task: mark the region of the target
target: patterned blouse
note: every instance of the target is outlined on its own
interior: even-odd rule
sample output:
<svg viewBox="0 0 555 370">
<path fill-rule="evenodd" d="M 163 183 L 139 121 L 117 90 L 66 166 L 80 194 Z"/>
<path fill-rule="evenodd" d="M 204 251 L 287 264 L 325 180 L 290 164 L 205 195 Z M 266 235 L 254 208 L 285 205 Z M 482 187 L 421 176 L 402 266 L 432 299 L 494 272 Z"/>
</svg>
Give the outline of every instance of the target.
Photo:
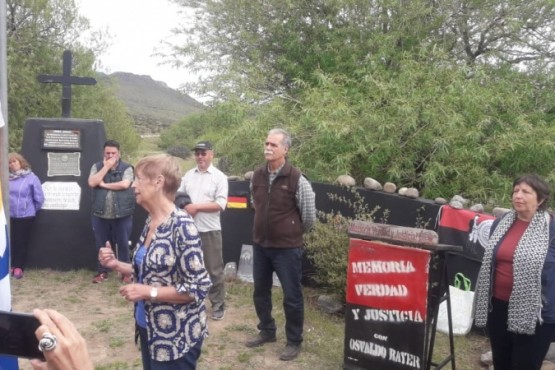
<svg viewBox="0 0 555 370">
<path fill-rule="evenodd" d="M 170 361 L 178 359 L 187 353 L 189 349 L 207 336 L 205 299 L 211 286 L 211 281 L 204 265 L 201 243 L 198 231 L 191 217 L 183 211 L 176 208 L 167 221 L 158 227 L 146 252 L 141 269 L 134 262 L 134 269 L 136 277 L 142 271 L 142 280 L 144 284 L 155 286 L 172 286 L 181 294 L 187 294 L 194 297 L 194 301 L 187 304 L 172 304 L 164 302 L 153 302 L 145 300 L 145 307 L 149 349 L 152 359 L 159 361 Z M 145 226 L 140 237 L 139 243 L 144 244 L 151 220 L 149 215 L 146 221 Z"/>
</svg>

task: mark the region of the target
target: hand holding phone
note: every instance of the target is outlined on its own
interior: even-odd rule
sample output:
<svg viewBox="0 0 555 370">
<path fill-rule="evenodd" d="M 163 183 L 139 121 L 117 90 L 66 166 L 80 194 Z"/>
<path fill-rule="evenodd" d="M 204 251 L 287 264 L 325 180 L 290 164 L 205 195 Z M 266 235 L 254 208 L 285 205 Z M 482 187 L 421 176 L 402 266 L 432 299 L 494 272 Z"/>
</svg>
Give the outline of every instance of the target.
<svg viewBox="0 0 555 370">
<path fill-rule="evenodd" d="M 94 366 L 89 356 L 86 343 L 72 322 L 62 314 L 54 310 L 47 310 L 34 309 L 33 315 L 29 314 L 0 311 L 0 354 L 32 359 L 31 364 L 34 369 L 79 370 L 94 370 Z M 44 353 L 39 350 L 39 339 L 49 335 L 55 338 L 49 349 L 45 347 Z"/>
<path fill-rule="evenodd" d="M 35 333 L 37 338 L 44 338 L 46 334 L 53 336 L 57 339 L 48 351 L 46 348 L 44 354 L 47 364 L 37 359 L 32 360 L 31 364 L 34 370 L 54 369 L 55 370 L 94 370 L 94 366 L 89 356 L 85 340 L 78 331 L 74 324 L 66 317 L 60 313 L 54 310 L 48 309 L 43 310 L 35 309 L 33 314 L 41 324 Z"/>
<path fill-rule="evenodd" d="M 0 311 L 0 354 L 32 359 L 33 358 L 44 359 L 44 355 L 38 348 L 38 339 L 36 338 L 35 331 L 41 324 L 37 318 L 30 314 L 10 312 Z"/>
</svg>

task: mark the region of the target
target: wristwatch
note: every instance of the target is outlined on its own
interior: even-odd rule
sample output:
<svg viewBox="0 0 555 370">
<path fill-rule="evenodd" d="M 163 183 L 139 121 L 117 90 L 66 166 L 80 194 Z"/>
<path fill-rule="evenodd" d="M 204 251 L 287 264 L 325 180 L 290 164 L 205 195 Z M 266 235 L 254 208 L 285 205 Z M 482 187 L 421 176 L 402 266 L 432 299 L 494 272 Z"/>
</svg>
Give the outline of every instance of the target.
<svg viewBox="0 0 555 370">
<path fill-rule="evenodd" d="M 158 288 L 156 287 L 152 287 L 150 293 L 150 300 L 154 302 L 155 301 L 157 300 L 158 294 Z"/>
</svg>

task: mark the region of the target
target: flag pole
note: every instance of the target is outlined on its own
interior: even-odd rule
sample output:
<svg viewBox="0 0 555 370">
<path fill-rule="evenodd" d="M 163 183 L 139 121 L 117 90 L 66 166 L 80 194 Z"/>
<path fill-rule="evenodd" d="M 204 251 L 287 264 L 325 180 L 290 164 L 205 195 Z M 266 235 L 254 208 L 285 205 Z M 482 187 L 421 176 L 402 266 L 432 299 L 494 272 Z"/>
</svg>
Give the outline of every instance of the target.
<svg viewBox="0 0 555 370">
<path fill-rule="evenodd" d="M 0 183 L 2 187 L 2 194 L 4 207 L 5 211 L 9 212 L 8 172 L 8 162 L 7 158 L 9 150 L 8 129 L 8 101 L 7 97 L 8 92 L 7 83 L 7 11 L 6 0 L 0 0 L 0 99 L 1 113 L 4 119 L 5 125 L 0 128 Z M 5 214 L 9 223 L 9 213 Z"/>
<path fill-rule="evenodd" d="M 0 0 L 0 106 L 0 192 L 2 196 L 0 200 L 0 309 L 7 311 L 11 310 L 11 292 L 9 270 L 9 239 L 7 236 L 9 229 L 9 208 L 8 173 L 8 126 L 7 121 L 8 117 L 7 86 L 7 9 L 5 0 Z M 0 369 L 6 369 L 19 370 L 17 358 L 9 356 L 4 356 L 0 355 Z"/>
</svg>

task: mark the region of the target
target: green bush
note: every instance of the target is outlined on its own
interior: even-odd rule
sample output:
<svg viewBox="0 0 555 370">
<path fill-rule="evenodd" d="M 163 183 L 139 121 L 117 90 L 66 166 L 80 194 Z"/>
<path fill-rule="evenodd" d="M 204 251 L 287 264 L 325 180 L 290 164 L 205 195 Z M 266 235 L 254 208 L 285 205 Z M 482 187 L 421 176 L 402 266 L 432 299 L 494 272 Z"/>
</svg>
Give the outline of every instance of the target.
<svg viewBox="0 0 555 370">
<path fill-rule="evenodd" d="M 167 153 L 173 156 L 183 159 L 187 159 L 191 154 L 191 152 L 186 146 L 182 145 L 174 145 L 166 150 Z"/>
<path fill-rule="evenodd" d="M 328 198 L 333 201 L 345 204 L 353 213 L 354 217 L 347 217 L 338 212 L 330 213 L 318 212 L 318 219 L 312 231 L 305 236 L 305 241 L 307 256 L 315 271 L 311 277 L 315 283 L 328 292 L 335 294 L 345 299 L 349 243 L 348 228 L 351 220 L 360 220 L 374 222 L 375 213 L 380 210 L 379 205 L 370 211 L 362 196 L 355 188 L 351 188 L 352 199 L 334 194 L 328 194 Z M 389 210 L 384 210 L 384 215 L 379 222 L 386 223 Z"/>
</svg>

